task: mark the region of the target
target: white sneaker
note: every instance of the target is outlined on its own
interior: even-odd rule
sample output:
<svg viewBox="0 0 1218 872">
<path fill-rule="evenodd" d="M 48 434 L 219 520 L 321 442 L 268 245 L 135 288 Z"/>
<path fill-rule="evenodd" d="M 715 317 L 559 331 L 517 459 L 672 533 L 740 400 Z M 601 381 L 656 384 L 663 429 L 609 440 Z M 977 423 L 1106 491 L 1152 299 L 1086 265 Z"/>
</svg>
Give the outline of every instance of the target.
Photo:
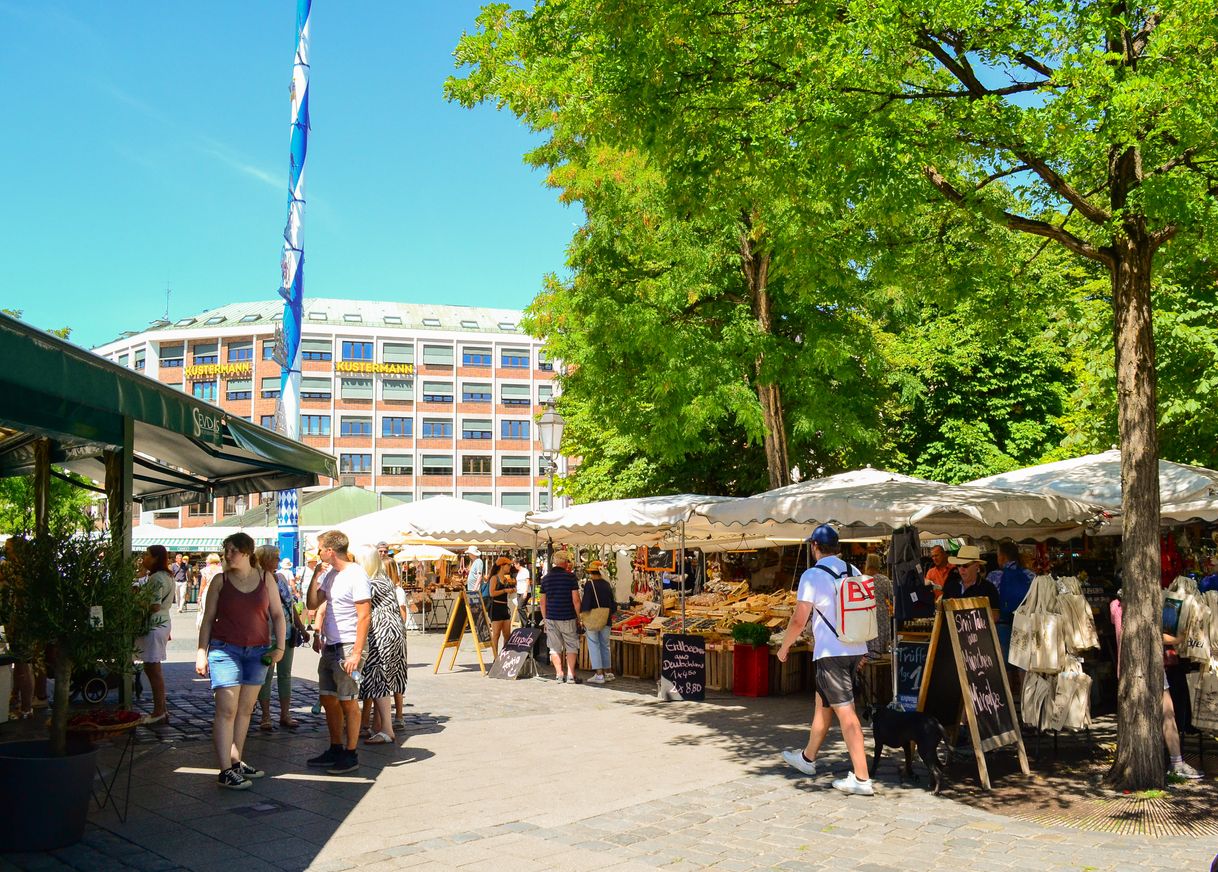
<svg viewBox="0 0 1218 872">
<path fill-rule="evenodd" d="M 605 676 L 599 674 L 595 674 L 586 680 L 590 684 L 598 684 L 603 685 L 606 680 Z"/>
<path fill-rule="evenodd" d="M 874 795 L 872 783 L 870 779 L 863 781 L 858 780 L 854 773 L 850 772 L 845 778 L 837 779 L 833 781 L 832 786 L 836 789 L 845 793 L 853 795 L 871 796 Z"/>
<path fill-rule="evenodd" d="M 1198 780 L 1204 778 L 1201 773 L 1185 761 L 1181 761 L 1172 766 L 1170 773 L 1179 777 L 1191 780 Z"/>
<path fill-rule="evenodd" d="M 611 672 L 605 672 L 604 677 L 605 681 L 610 682 L 615 680 L 616 676 Z"/>
<path fill-rule="evenodd" d="M 817 774 L 816 762 L 806 760 L 801 749 L 783 751 L 781 755 L 783 760 L 790 766 L 806 775 L 813 776 Z"/>
</svg>

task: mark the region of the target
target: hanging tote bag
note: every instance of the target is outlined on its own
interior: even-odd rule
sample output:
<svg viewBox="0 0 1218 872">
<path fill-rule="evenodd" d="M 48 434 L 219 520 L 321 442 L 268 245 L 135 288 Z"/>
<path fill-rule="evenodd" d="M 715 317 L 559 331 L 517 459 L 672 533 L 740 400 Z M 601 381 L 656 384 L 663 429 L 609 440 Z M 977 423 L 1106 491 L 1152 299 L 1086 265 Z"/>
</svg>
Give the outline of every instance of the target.
<svg viewBox="0 0 1218 872">
<path fill-rule="evenodd" d="M 1043 577 L 1038 576 L 1033 582 L 1023 601 L 1013 612 L 1011 636 L 1008 657 L 1008 663 L 1026 672 L 1029 668 L 1035 643 L 1035 623 L 1033 617 Z"/>
<path fill-rule="evenodd" d="M 1193 711 L 1192 724 L 1198 729 L 1213 732 L 1218 732 L 1218 661 L 1211 660 L 1207 667 L 1203 669 L 1199 678 L 1193 700 Z"/>
<path fill-rule="evenodd" d="M 593 632 L 599 631 L 605 627 L 608 622 L 611 612 L 610 608 L 601 606 L 595 581 L 590 580 L 586 583 L 591 586 L 596 607 L 583 614 L 583 624 L 586 629 Z"/>
<path fill-rule="evenodd" d="M 1065 644 L 1062 619 L 1057 610 L 1057 592 L 1055 580 L 1048 576 L 1043 576 L 1036 579 L 1038 592 L 1036 607 L 1033 617 L 1033 647 L 1028 670 L 1048 674 L 1056 674 L 1064 667 L 1067 654 Z"/>
</svg>

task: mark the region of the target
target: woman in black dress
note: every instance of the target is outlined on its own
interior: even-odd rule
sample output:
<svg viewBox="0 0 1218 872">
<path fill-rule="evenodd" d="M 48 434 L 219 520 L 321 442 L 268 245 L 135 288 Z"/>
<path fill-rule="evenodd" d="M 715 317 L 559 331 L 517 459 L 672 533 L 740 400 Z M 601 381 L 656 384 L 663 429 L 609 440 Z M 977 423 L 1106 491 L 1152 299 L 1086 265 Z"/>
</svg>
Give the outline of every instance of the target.
<svg viewBox="0 0 1218 872">
<path fill-rule="evenodd" d="M 358 552 L 359 563 L 370 578 L 372 618 L 367 644 L 367 652 L 360 683 L 360 700 L 373 700 L 372 735 L 365 739 L 365 744 L 387 744 L 396 742 L 391 714 L 391 706 L 394 694 L 405 693 L 407 681 L 407 652 L 406 633 L 393 585 L 385 574 L 380 554 L 376 549 L 366 548 Z"/>
<path fill-rule="evenodd" d="M 511 630 L 511 613 L 508 598 L 515 593 L 516 587 L 515 580 L 512 574 L 513 564 L 510 558 L 504 556 L 497 559 L 495 573 L 490 580 L 491 604 L 490 614 L 491 628 L 491 643 L 493 656 L 497 658 L 500 638 L 506 643 Z"/>
</svg>

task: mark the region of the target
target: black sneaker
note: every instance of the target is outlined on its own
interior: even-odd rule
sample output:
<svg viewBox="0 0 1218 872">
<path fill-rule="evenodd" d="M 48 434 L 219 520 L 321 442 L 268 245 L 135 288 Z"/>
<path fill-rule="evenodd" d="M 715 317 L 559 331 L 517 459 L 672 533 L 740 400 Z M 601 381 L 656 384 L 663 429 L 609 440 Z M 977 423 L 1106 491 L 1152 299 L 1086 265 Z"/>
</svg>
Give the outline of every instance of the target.
<svg viewBox="0 0 1218 872">
<path fill-rule="evenodd" d="M 357 751 L 351 750 L 341 749 L 335 762 L 326 770 L 329 774 L 336 775 L 345 774 L 357 770 L 359 766 Z"/>
<path fill-rule="evenodd" d="M 334 765 L 343 749 L 341 745 L 336 744 L 330 746 L 325 752 L 307 761 L 308 766 L 314 768 L 327 768 Z"/>
<path fill-rule="evenodd" d="M 243 777 L 236 767 L 234 767 L 221 771 L 218 776 L 217 782 L 220 787 L 235 790 L 243 790 L 251 787 L 253 783 Z"/>
<path fill-rule="evenodd" d="M 233 768 L 237 770 L 245 779 L 255 779 L 264 777 L 266 775 L 265 771 L 256 768 L 240 760 Z"/>
</svg>

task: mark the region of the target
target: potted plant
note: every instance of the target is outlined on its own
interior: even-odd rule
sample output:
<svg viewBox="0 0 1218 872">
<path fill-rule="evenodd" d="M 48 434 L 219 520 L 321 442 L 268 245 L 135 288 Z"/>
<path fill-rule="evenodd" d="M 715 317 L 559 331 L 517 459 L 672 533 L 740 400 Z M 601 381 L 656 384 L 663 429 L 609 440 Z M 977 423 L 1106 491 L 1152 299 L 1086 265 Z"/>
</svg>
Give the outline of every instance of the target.
<svg viewBox="0 0 1218 872">
<path fill-rule="evenodd" d="M 94 750 L 88 742 L 70 742 L 68 727 L 72 671 L 79 666 L 101 667 L 118 672 L 130 672 L 134 638 L 145 631 L 151 594 L 134 585 L 134 562 L 114 548 L 109 537 L 89 528 L 82 517 L 53 517 L 47 534 L 28 540 L 18 539 L 9 550 L 9 559 L 0 565 L 0 612 L 4 617 L 8 638 L 18 656 L 28 659 L 44 657 L 54 688 L 47 739 L 0 744 L 0 783 L 19 785 L 21 798 L 0 819 L 0 844 L 7 850 L 50 850 L 77 841 L 83 833 L 95 769 Z"/>
<path fill-rule="evenodd" d="M 762 624 L 742 622 L 732 627 L 733 649 L 733 691 L 734 695 L 759 697 L 769 695 L 769 682 L 770 630 Z"/>
</svg>

